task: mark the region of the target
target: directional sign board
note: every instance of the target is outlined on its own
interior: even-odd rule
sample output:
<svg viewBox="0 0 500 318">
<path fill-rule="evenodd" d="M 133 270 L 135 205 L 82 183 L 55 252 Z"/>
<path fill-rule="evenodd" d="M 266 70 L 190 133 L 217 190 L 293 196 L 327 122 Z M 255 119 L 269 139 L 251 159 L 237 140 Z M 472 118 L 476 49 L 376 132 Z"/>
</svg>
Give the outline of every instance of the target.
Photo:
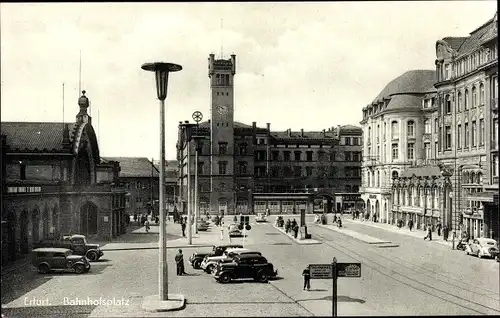
<svg viewBox="0 0 500 318">
<path fill-rule="evenodd" d="M 311 264 L 309 265 L 310 273 L 310 278 L 313 279 L 332 279 L 333 277 L 333 265 L 331 264 Z"/>
<path fill-rule="evenodd" d="M 361 263 L 338 263 L 336 264 L 337 270 L 337 277 L 361 277 Z"/>
</svg>

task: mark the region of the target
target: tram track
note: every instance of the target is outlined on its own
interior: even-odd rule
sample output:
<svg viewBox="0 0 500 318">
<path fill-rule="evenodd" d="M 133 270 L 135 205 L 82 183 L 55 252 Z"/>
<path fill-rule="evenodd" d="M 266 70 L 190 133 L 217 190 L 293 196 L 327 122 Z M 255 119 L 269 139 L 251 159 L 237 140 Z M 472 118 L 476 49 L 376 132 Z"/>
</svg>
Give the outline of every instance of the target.
<svg viewBox="0 0 500 318">
<path fill-rule="evenodd" d="M 362 253 L 352 250 L 353 243 L 345 240 L 337 240 L 333 243 L 324 235 L 315 233 L 315 236 L 321 239 L 325 245 L 329 246 L 350 257 L 359 261 L 374 271 L 391 278 L 406 286 L 466 309 L 470 310 L 478 314 L 488 315 L 491 314 L 499 314 L 500 310 L 490 306 L 460 295 L 460 292 L 465 293 L 478 294 L 477 291 L 480 290 L 493 294 L 493 291 L 476 286 L 472 284 L 467 284 L 471 287 L 474 287 L 475 290 L 458 285 L 435 277 L 431 277 L 429 274 L 418 270 L 413 267 L 385 256 L 377 252 L 371 246 Z M 424 275 L 445 284 L 447 290 L 427 283 L 423 282 L 421 278 L 412 277 L 413 275 L 403 272 L 407 271 L 413 272 L 418 275 Z M 388 267 L 373 257 L 368 256 L 367 254 L 374 254 L 382 259 L 404 268 L 402 272 Z M 485 297 L 498 303 L 499 298 L 494 298 L 488 295 L 481 294 L 481 297 Z M 450 278 L 449 276 L 427 269 L 425 271 L 434 273 L 435 275 Z M 352 245 L 350 247 L 341 243 L 346 243 Z M 325 231 L 332 231 L 327 229 L 322 229 Z M 358 245 L 363 243 L 355 242 Z"/>
</svg>

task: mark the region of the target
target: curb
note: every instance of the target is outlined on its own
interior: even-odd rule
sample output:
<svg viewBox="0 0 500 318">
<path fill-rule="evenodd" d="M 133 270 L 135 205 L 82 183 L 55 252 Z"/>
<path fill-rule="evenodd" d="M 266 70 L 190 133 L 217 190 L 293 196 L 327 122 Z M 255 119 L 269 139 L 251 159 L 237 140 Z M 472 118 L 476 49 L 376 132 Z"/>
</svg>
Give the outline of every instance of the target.
<svg viewBox="0 0 500 318">
<path fill-rule="evenodd" d="M 323 244 L 321 243 L 323 242 L 312 239 L 309 239 L 312 241 L 307 242 L 304 240 L 300 240 L 295 238 L 291 236 L 282 229 L 278 227 L 273 224 L 272 226 L 276 229 L 284 234 L 292 240 L 296 242 L 297 244 L 302 245 L 308 245 Z"/>
<path fill-rule="evenodd" d="M 159 249 L 158 245 L 155 247 L 136 247 L 112 248 L 107 249 L 105 248 L 101 248 L 102 251 L 112 251 L 133 250 L 148 250 Z M 169 246 L 167 245 L 166 249 L 185 248 L 198 248 L 209 247 L 213 247 L 213 245 L 203 244 L 192 244 L 194 245 L 189 245 Z"/>
<path fill-rule="evenodd" d="M 149 312 L 162 312 L 177 311 L 185 309 L 186 305 L 186 300 L 184 295 L 180 294 L 169 294 L 168 296 L 169 300 L 162 301 L 155 299 L 158 295 L 147 296 L 143 302 L 142 309 Z M 175 305 L 172 303 L 180 303 Z M 168 306 L 167 304 L 172 304 L 172 305 Z"/>
</svg>

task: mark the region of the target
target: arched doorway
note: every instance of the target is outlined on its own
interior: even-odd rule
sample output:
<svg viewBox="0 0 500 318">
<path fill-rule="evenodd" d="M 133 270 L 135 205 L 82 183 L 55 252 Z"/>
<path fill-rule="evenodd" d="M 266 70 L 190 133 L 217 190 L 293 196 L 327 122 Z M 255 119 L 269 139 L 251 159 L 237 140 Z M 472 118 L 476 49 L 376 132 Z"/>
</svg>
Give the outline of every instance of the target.
<svg viewBox="0 0 500 318">
<path fill-rule="evenodd" d="M 376 200 L 375 207 L 375 219 L 373 220 L 378 221 L 380 217 L 380 204 L 378 200 Z"/>
<path fill-rule="evenodd" d="M 43 214 L 42 221 L 42 227 L 43 229 L 42 238 L 48 238 L 49 236 L 49 212 L 48 207 L 45 207 Z"/>
<path fill-rule="evenodd" d="M 39 229 L 40 227 L 40 213 L 38 208 L 35 208 L 32 212 L 32 219 L 31 217 L 32 225 L 32 242 L 36 242 L 40 241 Z"/>
<path fill-rule="evenodd" d="M 20 249 L 21 253 L 25 254 L 29 252 L 29 221 L 28 212 L 24 209 L 21 214 L 20 221 Z"/>
<path fill-rule="evenodd" d="M 11 210 L 7 217 L 8 225 L 7 235 L 8 239 L 8 254 L 9 260 L 14 261 L 16 258 L 17 251 L 16 232 L 18 223 L 15 211 Z"/>
<path fill-rule="evenodd" d="M 80 210 L 80 233 L 87 236 L 97 234 L 97 229 L 98 223 L 97 219 L 98 213 L 98 208 L 91 202 L 86 201 L 81 207 Z"/>
</svg>

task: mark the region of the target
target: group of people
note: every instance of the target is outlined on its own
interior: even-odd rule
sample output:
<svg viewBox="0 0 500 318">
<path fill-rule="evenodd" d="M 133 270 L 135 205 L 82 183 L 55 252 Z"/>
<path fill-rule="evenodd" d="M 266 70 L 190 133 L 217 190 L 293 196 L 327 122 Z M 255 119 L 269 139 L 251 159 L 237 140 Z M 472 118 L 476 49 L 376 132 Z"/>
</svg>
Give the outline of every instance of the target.
<svg viewBox="0 0 500 318">
<path fill-rule="evenodd" d="M 294 218 L 292 221 L 289 219 L 288 219 L 285 225 L 285 232 L 288 233 L 293 231 L 293 234 L 294 238 L 297 238 L 299 229 L 299 226 L 296 220 Z"/>
<path fill-rule="evenodd" d="M 428 240 L 426 239 L 432 240 L 432 235 L 434 228 L 436 231 L 438 236 L 441 236 L 441 232 L 442 232 L 444 241 L 447 241 L 449 236 L 449 229 L 447 225 L 442 225 L 440 221 L 438 221 L 438 222 L 435 226 L 430 223 L 425 224 L 424 223 L 423 228 L 426 232 L 426 237 L 425 235 L 424 240 Z M 407 223 L 407 227 L 408 227 L 410 231 L 412 231 L 414 227 L 414 221 L 410 218 Z M 402 219 L 398 219 L 396 223 L 398 227 L 399 228 L 400 228 L 404 227 L 405 223 Z"/>
</svg>

